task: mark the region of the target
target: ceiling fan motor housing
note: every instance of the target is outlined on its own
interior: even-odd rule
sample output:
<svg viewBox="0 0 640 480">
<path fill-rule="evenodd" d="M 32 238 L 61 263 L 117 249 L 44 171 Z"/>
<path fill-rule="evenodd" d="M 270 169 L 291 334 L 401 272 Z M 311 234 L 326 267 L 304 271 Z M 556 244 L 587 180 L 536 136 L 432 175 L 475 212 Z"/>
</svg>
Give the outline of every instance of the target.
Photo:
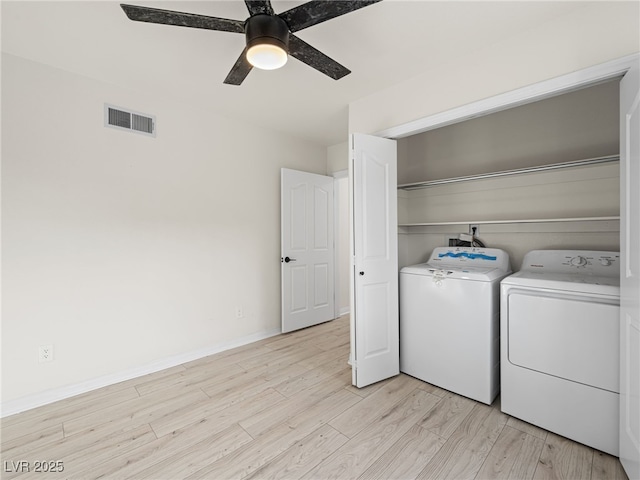
<svg viewBox="0 0 640 480">
<path fill-rule="evenodd" d="M 247 19 L 245 27 L 246 39 L 246 44 L 247 50 L 256 45 L 261 44 L 270 44 L 282 48 L 287 54 L 289 51 L 288 45 L 289 35 L 289 30 L 287 24 L 279 17 L 275 15 L 257 14 Z"/>
</svg>

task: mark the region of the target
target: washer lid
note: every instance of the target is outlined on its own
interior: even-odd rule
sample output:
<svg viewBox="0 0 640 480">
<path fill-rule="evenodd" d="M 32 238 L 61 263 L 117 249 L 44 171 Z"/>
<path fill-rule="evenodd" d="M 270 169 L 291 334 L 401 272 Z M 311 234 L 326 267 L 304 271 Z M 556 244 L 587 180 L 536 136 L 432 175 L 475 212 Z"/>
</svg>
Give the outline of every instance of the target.
<svg viewBox="0 0 640 480">
<path fill-rule="evenodd" d="M 427 263 L 433 268 L 447 271 L 458 272 L 462 275 L 458 278 L 467 278 L 479 280 L 490 280 L 501 277 L 511 272 L 509 257 L 505 251 L 499 249 L 489 248 L 467 247 L 437 247 L 433 251 Z"/>
<path fill-rule="evenodd" d="M 401 273 L 458 279 L 481 281 L 492 281 L 500 279 L 510 273 L 510 264 L 508 254 L 502 250 L 498 249 L 470 247 L 437 247 L 433 251 L 428 262 L 403 268 Z"/>
<path fill-rule="evenodd" d="M 509 273 L 494 267 L 459 266 L 433 265 L 430 263 L 422 263 L 418 265 L 413 265 L 403 268 L 400 273 L 411 275 L 422 275 L 432 277 L 468 280 L 473 280 L 479 282 L 489 282 L 503 278 Z"/>
</svg>

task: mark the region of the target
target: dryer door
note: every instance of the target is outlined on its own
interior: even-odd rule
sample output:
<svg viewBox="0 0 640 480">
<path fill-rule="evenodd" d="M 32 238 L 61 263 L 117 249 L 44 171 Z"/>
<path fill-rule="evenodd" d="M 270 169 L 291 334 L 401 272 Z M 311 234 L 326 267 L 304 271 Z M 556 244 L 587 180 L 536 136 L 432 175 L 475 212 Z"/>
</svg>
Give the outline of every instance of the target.
<svg viewBox="0 0 640 480">
<path fill-rule="evenodd" d="M 619 305 L 613 300 L 549 293 L 512 290 L 508 298 L 508 359 L 510 363 L 539 372 L 618 393 L 619 389 Z"/>
</svg>

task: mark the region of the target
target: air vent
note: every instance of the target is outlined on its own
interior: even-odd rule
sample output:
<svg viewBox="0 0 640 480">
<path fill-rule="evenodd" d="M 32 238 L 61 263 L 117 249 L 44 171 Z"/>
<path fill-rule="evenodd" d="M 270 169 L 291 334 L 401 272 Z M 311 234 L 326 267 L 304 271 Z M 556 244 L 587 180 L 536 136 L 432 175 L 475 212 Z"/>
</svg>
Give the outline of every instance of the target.
<svg viewBox="0 0 640 480">
<path fill-rule="evenodd" d="M 123 129 L 155 137 L 156 135 L 156 124 L 155 117 L 150 115 L 132 111 L 111 105 L 105 104 L 104 109 L 105 126 L 114 128 Z"/>
</svg>

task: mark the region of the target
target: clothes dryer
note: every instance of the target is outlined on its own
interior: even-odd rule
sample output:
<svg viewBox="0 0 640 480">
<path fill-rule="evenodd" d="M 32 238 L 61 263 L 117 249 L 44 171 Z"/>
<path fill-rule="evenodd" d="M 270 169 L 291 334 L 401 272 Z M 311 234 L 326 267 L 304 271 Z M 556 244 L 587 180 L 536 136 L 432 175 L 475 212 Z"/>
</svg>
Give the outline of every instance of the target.
<svg viewBox="0 0 640 480">
<path fill-rule="evenodd" d="M 490 405 L 499 391 L 499 281 L 511 272 L 508 254 L 500 249 L 467 247 L 440 247 L 433 250 L 429 262 L 403 268 L 400 275 L 400 371 L 442 388 Z"/>
<path fill-rule="evenodd" d="M 501 286 L 501 407 L 503 412 L 612 455 L 618 455 L 619 377 L 619 252 L 563 250 L 539 250 L 530 252 L 525 256 L 521 270 L 503 280 Z"/>
</svg>

